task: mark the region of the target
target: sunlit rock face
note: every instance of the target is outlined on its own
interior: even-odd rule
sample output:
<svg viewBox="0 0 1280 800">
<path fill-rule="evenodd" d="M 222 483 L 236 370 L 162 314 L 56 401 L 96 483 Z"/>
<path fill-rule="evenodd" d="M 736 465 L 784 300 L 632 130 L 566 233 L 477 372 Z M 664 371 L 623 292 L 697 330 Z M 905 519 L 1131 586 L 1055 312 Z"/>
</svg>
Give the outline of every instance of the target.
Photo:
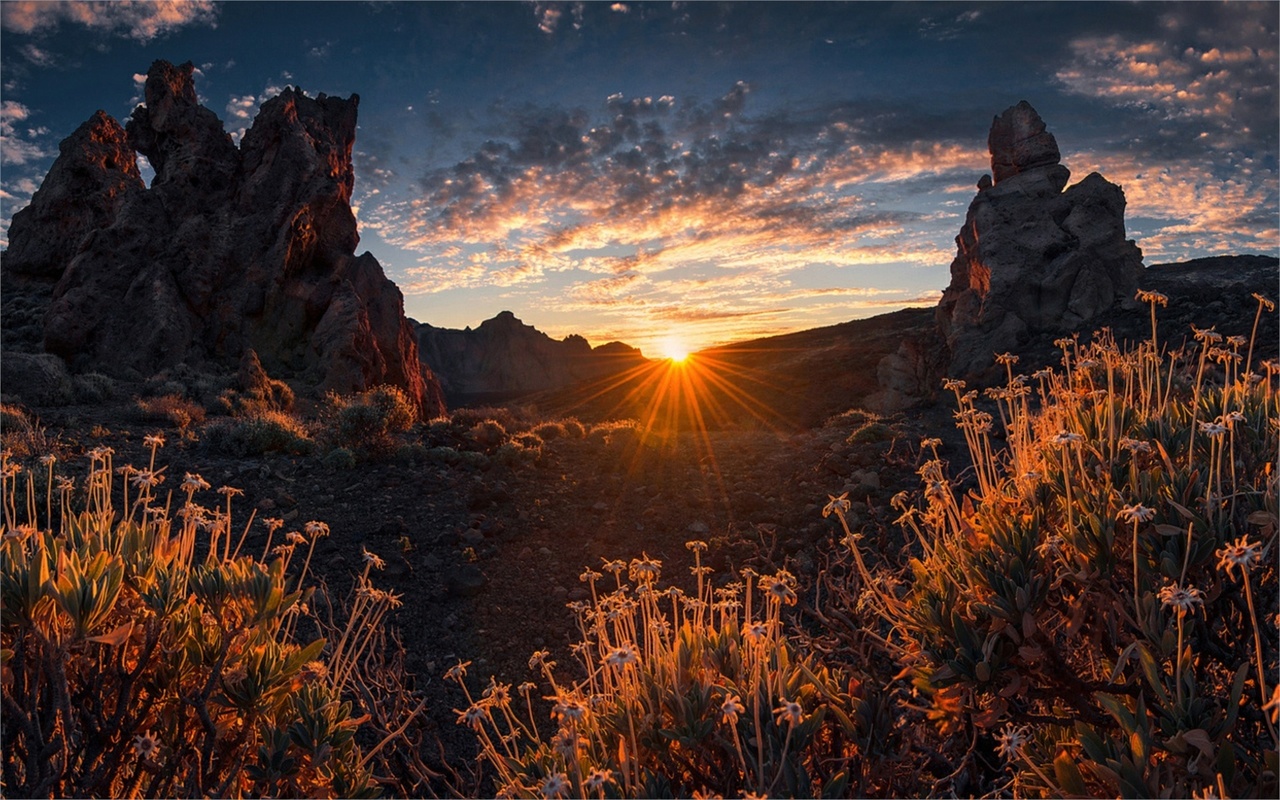
<svg viewBox="0 0 1280 800">
<path fill-rule="evenodd" d="M 1095 173 L 1067 188 L 1070 171 L 1061 164 L 1057 142 L 1033 108 L 1025 100 L 994 118 L 988 142 L 994 179 L 984 175 L 957 239 L 957 254 L 951 265 L 951 280 L 936 311 L 939 328 L 950 349 L 949 374 L 960 376 L 982 371 L 992 364 L 994 353 L 1016 348 L 1031 332 L 1072 331 L 1118 304 L 1132 302 L 1142 268 L 1142 250 L 1125 237 L 1123 189 Z"/>
<path fill-rule="evenodd" d="M 474 328 L 462 330 L 439 328 L 426 324 L 417 324 L 419 350 L 424 363 L 439 379 L 451 400 L 463 401 L 510 396 L 563 388 L 578 382 L 597 379 L 638 365 L 646 361 L 640 351 L 616 342 L 593 348 L 580 335 L 557 340 L 518 319 L 509 311 L 504 311 Z"/>
<path fill-rule="evenodd" d="M 246 348 L 254 349 L 271 376 L 292 378 L 324 391 L 352 392 L 387 383 L 403 388 L 428 416 L 444 411 L 440 388 L 419 361 L 414 333 L 403 313 L 403 297 L 371 254 L 354 255 L 359 239 L 350 203 L 353 185 L 352 151 L 359 98 L 309 97 L 292 88 L 265 103 L 238 149 L 215 114 L 198 103 L 190 63 L 177 66 L 157 60 L 148 71 L 144 100 L 124 129 L 101 111 L 62 144 L 61 153 L 28 209 L 14 217 L 3 268 L 7 276 L 37 276 L 53 283 L 43 331 L 44 348 L 74 365 L 126 378 L 144 377 L 180 363 L 235 367 Z M 156 172 L 150 189 L 142 184 L 134 152 L 144 154 Z"/>
</svg>

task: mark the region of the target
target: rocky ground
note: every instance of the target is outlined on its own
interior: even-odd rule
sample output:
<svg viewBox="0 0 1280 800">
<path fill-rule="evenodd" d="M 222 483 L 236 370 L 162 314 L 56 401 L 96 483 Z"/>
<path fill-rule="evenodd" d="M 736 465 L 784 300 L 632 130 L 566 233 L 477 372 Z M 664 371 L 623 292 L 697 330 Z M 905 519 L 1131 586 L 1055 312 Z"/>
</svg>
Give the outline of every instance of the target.
<svg viewBox="0 0 1280 800">
<path fill-rule="evenodd" d="M 313 519 L 327 522 L 333 534 L 317 546 L 313 569 L 336 601 L 346 596 L 366 548 L 387 561 L 377 583 L 403 596 L 403 605 L 390 621 L 402 645 L 407 681 L 430 700 L 419 730 L 427 762 L 463 770 L 450 779 L 468 795 L 483 791 L 466 770 L 475 751 L 469 733 L 454 723 L 463 697 L 441 674 L 458 660 L 472 662 L 470 677 L 478 688 L 491 676 L 515 684 L 535 678 L 526 667 L 531 651 L 546 648 L 567 669 L 576 630 L 567 604 L 586 596 L 578 574 L 605 559 L 660 558 L 668 581 L 685 577 L 692 560 L 684 542 L 697 538 L 711 543 L 709 562 L 726 579 L 744 565 L 788 568 L 811 587 L 825 552 L 838 544 L 839 530 L 819 513 L 829 494 L 849 492 L 859 524 L 889 558 L 900 548 L 888 500 L 898 491 L 918 489 L 919 442 L 924 435 L 944 438 L 943 453 L 959 474 L 967 460 L 946 401 L 924 398 L 915 408 L 883 417 L 856 411 L 824 418 L 811 407 L 811 426 L 728 425 L 719 430 L 643 435 L 634 427 L 595 423 L 546 440 L 517 460 L 495 458 L 492 443 L 468 443 L 475 457 L 450 464 L 422 457 L 439 437 L 422 425 L 402 437 L 423 447 L 349 465 L 336 464 L 321 447 L 314 455 L 234 457 L 211 443 L 209 423 L 178 427 L 140 411 L 139 399 L 173 388 L 170 384 L 117 384 L 108 401 L 55 405 L 13 396 L 21 385 L 6 378 L 6 402 L 37 425 L 27 434 L 6 414 L 3 433 L 6 452 L 33 467 L 38 454 L 54 452 L 61 475 L 84 471 L 87 450 L 109 445 L 117 463 L 142 463 L 148 455 L 143 436 L 162 431 L 167 440 L 156 461 L 167 468 L 171 488 L 189 471 L 212 483 L 245 490 L 234 502 L 238 525 L 256 517 L 282 517 L 291 529 Z M 1172 305 L 1160 311 L 1162 336 L 1175 348 L 1188 335 L 1190 324 L 1215 325 L 1222 334 L 1249 335 L 1253 317 L 1252 291 L 1274 294 L 1276 262 L 1246 261 L 1148 271 L 1142 287 L 1168 292 Z M 1150 325 L 1144 312 L 1118 311 L 1101 319 L 1123 340 L 1145 339 Z M 550 415 L 524 409 L 464 410 L 468 424 L 491 413 L 513 433 Z M 812 359 L 830 359 L 809 371 L 842 376 L 837 332 L 825 331 L 830 347 L 809 349 Z M 1027 341 L 1019 371 L 1027 371 L 1060 358 L 1050 341 Z M 782 383 L 791 359 L 766 346 L 755 348 L 758 369 L 778 371 L 772 381 Z M 1277 356 L 1275 316 L 1262 325 L 1255 361 Z M 246 549 L 262 548 L 266 529 L 253 525 Z M 867 322 L 847 332 L 868 342 Z M 819 389 L 811 386 L 787 402 L 799 403 Z M 883 337 L 889 341 L 902 318 L 893 318 Z"/>
</svg>

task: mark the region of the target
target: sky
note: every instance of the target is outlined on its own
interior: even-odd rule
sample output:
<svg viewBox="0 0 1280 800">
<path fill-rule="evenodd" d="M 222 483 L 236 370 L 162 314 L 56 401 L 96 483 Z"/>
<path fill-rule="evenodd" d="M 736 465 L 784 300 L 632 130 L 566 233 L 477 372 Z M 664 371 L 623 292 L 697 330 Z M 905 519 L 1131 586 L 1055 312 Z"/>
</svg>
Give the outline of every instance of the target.
<svg viewBox="0 0 1280 800">
<path fill-rule="evenodd" d="M 13 214 L 29 202 L 64 138 L 99 108 L 124 121 L 141 100 L 144 75 L 153 59 L 195 63 L 198 95 L 238 141 L 263 101 L 290 84 L 311 94 L 360 95 L 354 202 L 362 241 L 404 293 L 407 315 L 440 327 L 466 328 L 505 310 L 557 338 L 578 332 L 595 344 L 621 339 L 656 356 L 672 338 L 692 348 L 821 326 L 909 307 L 935 305 L 948 280 L 955 240 L 979 177 L 990 169 L 985 139 L 993 116 L 1024 98 L 1044 117 L 1076 182 L 1095 170 L 1125 188 L 1128 230 L 1151 264 L 1226 253 L 1277 253 L 1280 243 L 1277 178 L 1277 3 L 504 3 L 0 2 L 0 245 Z"/>
</svg>

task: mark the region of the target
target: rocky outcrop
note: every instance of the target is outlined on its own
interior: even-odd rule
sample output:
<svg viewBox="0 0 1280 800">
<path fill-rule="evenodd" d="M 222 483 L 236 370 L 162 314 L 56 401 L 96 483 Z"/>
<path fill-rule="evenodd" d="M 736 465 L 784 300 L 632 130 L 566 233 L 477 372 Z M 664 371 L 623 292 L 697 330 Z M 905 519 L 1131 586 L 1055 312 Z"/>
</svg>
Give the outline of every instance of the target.
<svg viewBox="0 0 1280 800">
<path fill-rule="evenodd" d="M 991 366 L 994 353 L 1013 349 L 1033 333 L 1073 331 L 1117 305 L 1132 302 L 1142 268 L 1141 250 L 1124 235 L 1125 198 L 1122 189 L 1095 172 L 1068 188 L 1069 170 L 1061 164 L 1057 142 L 1033 108 L 1023 100 L 994 119 L 988 142 L 994 179 L 984 175 L 957 239 L 957 254 L 951 265 L 951 280 L 935 313 L 939 328 L 950 350 L 950 375 L 969 375 Z"/>
<path fill-rule="evenodd" d="M 417 324 L 418 345 L 422 360 L 438 378 L 450 401 L 457 402 L 479 399 L 498 399 L 536 392 L 559 389 L 581 381 L 594 380 L 647 362 L 639 350 L 616 342 L 592 348 L 586 339 L 575 335 L 556 340 L 522 322 L 509 311 L 504 311 L 475 328 L 462 330 L 439 328 L 426 324 Z"/>
<path fill-rule="evenodd" d="M 129 378 L 145 377 L 175 364 L 213 364 L 234 370 L 245 350 L 253 348 L 267 372 L 323 390 L 350 392 L 385 383 L 404 388 L 427 416 L 443 412 L 440 390 L 419 360 L 413 330 L 403 313 L 403 297 L 371 254 L 354 255 L 360 238 L 350 205 L 354 176 L 351 158 L 359 98 L 310 97 L 293 87 L 265 103 L 238 149 L 214 113 L 197 102 L 191 63 L 176 66 L 157 60 L 148 71 L 144 105 L 136 109 L 125 130 L 100 111 L 62 145 L 62 153 L 26 211 L 14 216 L 3 266 L 5 273 L 54 281 L 43 333 L 44 348 L 81 368 Z M 145 155 L 157 174 L 148 189 L 138 177 L 135 152 Z"/>
<path fill-rule="evenodd" d="M 145 189 L 137 164 L 136 154 L 127 141 L 125 131 L 117 121 L 99 110 L 60 144 L 60 154 L 30 204 L 16 213 L 11 222 L 10 243 L 5 255 L 5 268 L 18 277 L 55 282 L 75 255 L 79 246 L 90 233 L 110 225 L 127 199 Z"/>
</svg>

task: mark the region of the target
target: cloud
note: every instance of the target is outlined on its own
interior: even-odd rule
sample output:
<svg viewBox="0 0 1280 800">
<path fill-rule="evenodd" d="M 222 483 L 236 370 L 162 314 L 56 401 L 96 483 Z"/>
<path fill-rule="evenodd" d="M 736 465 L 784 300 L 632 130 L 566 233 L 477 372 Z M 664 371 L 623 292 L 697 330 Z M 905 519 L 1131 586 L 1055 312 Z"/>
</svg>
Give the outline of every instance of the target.
<svg viewBox="0 0 1280 800">
<path fill-rule="evenodd" d="M 1278 56 L 1274 8 L 1234 4 L 1218 7 L 1176 7 L 1161 17 L 1161 35 L 1156 39 L 1117 34 L 1082 36 L 1069 41 L 1070 58 L 1055 72 L 1055 79 L 1068 93 L 1097 98 L 1110 105 L 1136 110 L 1147 116 L 1147 124 L 1176 125 L 1194 136 L 1207 129 L 1232 142 L 1275 142 Z"/>
<path fill-rule="evenodd" d="M 41 67 L 54 66 L 57 62 L 57 57 L 48 51 L 40 48 L 34 44 L 29 43 L 19 48 L 22 55 L 30 62 L 36 66 Z"/>
<path fill-rule="evenodd" d="M 216 26 L 218 7 L 212 0 L 60 0 L 54 3 L 43 0 L 15 0 L 0 4 L 0 23 L 6 31 L 26 34 L 43 32 L 65 23 L 82 25 L 88 28 L 141 41 L 148 41 L 189 25 L 203 25 Z"/>
<path fill-rule="evenodd" d="M 37 141 L 49 133 L 47 128 L 40 126 L 34 128 L 18 124 L 28 121 L 32 115 L 32 111 L 22 103 L 5 99 L 0 105 L 0 161 L 7 167 L 31 164 L 53 155 L 53 150 Z"/>
</svg>

